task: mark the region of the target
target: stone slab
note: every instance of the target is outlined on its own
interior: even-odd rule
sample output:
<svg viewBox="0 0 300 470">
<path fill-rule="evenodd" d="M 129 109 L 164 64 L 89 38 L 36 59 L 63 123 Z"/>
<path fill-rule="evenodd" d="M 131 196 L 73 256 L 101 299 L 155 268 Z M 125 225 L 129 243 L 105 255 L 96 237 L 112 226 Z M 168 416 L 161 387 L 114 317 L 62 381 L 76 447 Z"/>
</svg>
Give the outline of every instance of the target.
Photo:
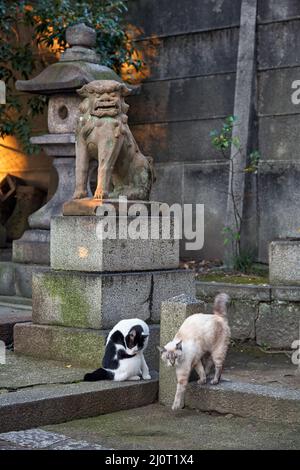
<svg viewBox="0 0 300 470">
<path fill-rule="evenodd" d="M 104 329 L 111 328 L 121 319 L 137 317 L 153 323 L 158 323 L 160 319 L 160 306 L 161 302 L 171 296 L 178 295 L 183 293 L 194 294 L 194 272 L 187 270 L 170 270 L 130 273 L 116 273 L 102 274 L 78 272 L 56 271 L 47 270 L 33 275 L 33 322 L 39 324 L 57 325 L 84 328 Z"/>
<path fill-rule="evenodd" d="M 144 52 L 144 56 L 147 61 L 147 68 L 151 70 L 151 80 L 163 80 L 191 76 L 202 76 L 211 74 L 226 73 L 235 71 L 236 65 L 238 42 L 238 27 L 235 28 L 203 32 L 196 32 L 193 34 L 165 37 L 158 40 L 153 40 L 152 50 L 155 50 L 155 54 L 148 54 L 151 39 L 139 42 L 139 46 L 143 48 Z M 177 60 L 173 60 L 176 55 Z M 209 55 L 206 50 L 210 51 Z"/>
<path fill-rule="evenodd" d="M 125 234 L 123 240 L 119 234 L 119 222 L 122 218 L 117 218 L 116 231 L 116 239 L 102 239 L 101 234 L 101 225 L 105 223 L 101 217 L 85 216 L 70 216 L 66 217 L 54 217 L 51 221 L 51 267 L 54 269 L 103 272 L 128 271 L 143 271 L 151 269 L 166 269 L 177 268 L 179 264 L 179 240 L 173 239 L 171 223 L 170 239 L 163 239 L 160 232 L 158 240 L 149 238 L 148 231 L 154 222 L 160 223 L 161 218 L 144 218 L 144 223 L 149 226 L 146 230 L 147 239 L 133 239 Z M 126 232 L 132 221 L 124 217 L 124 226 Z M 110 220 L 114 224 L 115 218 L 111 216 Z"/>
<path fill-rule="evenodd" d="M 26 263 L 37 264 L 50 265 L 50 230 L 27 230 L 19 240 L 13 240 L 13 261 L 17 263 Z"/>
<path fill-rule="evenodd" d="M 291 286 L 280 286 L 276 287 L 272 287 L 271 292 L 272 300 L 280 300 L 292 302 L 300 302 L 300 285 L 299 287 Z"/>
<path fill-rule="evenodd" d="M 104 447 L 100 445 L 90 443 L 83 440 L 79 441 L 71 439 L 64 435 L 47 431 L 40 429 L 31 429 L 23 431 L 14 431 L 0 434 L 0 449 L 2 450 L 1 444 L 5 443 L 8 451 L 11 445 L 16 449 L 21 450 L 45 449 L 46 450 L 104 450 Z"/>
<path fill-rule="evenodd" d="M 96 216 L 98 211 L 102 209 L 103 207 L 108 205 L 112 206 L 115 211 L 116 215 L 119 215 L 121 209 L 123 215 L 127 215 L 129 210 L 132 205 L 141 204 L 143 205 L 143 209 L 147 210 L 147 213 L 151 214 L 151 204 L 162 204 L 159 202 L 149 201 L 127 200 L 124 204 L 117 199 L 95 199 L 91 197 L 81 199 L 77 199 L 66 202 L 63 206 L 63 216 Z"/>
<path fill-rule="evenodd" d="M 129 455 L 134 455 L 136 450 L 150 450 L 154 454 L 159 452 L 165 455 L 168 448 L 167 454 L 189 454 L 200 455 L 201 462 L 204 454 L 196 451 L 210 451 L 211 456 L 215 450 L 227 450 L 232 453 L 237 450 L 275 450 L 298 450 L 300 446 L 300 428 L 299 423 L 291 424 L 283 424 L 280 420 L 280 415 L 278 422 L 265 421 L 260 419 L 239 417 L 233 414 L 222 414 L 210 412 L 202 413 L 188 408 L 174 413 L 167 407 L 155 403 L 147 406 L 118 412 L 108 415 L 102 415 L 94 418 L 77 420 L 57 425 L 47 426 L 46 430 L 66 435 L 73 438 L 102 444 L 115 450 L 127 451 Z M 136 423 L 128 433 L 128 423 Z M 144 429 L 147 422 L 147 430 Z"/>
<path fill-rule="evenodd" d="M 99 330 L 72 328 L 57 326 L 38 325 L 30 323 L 16 324 L 14 328 L 14 349 L 17 354 L 22 354 L 42 359 L 47 359 L 67 362 L 71 364 L 83 366 L 89 366 L 93 368 L 99 367 L 105 350 L 105 343 L 109 330 Z M 148 347 L 145 353 L 145 357 L 150 369 L 158 369 L 158 353 L 155 347 L 158 345 L 159 325 L 150 325 L 150 338 Z"/>
<path fill-rule="evenodd" d="M 208 282 L 196 281 L 196 294 L 199 299 L 203 300 L 210 299 L 212 300 L 217 295 L 222 292 L 226 292 L 230 297 L 231 299 L 249 301 L 271 301 L 271 289 L 269 285 L 256 285 L 234 284 L 218 282 Z"/>
<path fill-rule="evenodd" d="M 129 97 L 127 100 L 130 106 L 129 115 L 131 124 L 156 122 L 177 121 L 179 116 L 181 121 L 214 118 L 223 118 L 233 113 L 235 78 L 235 73 L 210 75 L 203 77 L 186 78 L 162 81 L 145 82 L 139 95 Z M 170 99 L 170 97 L 176 97 L 176 99 Z"/>
<path fill-rule="evenodd" d="M 256 340 L 257 344 L 267 347 L 291 350 L 293 341 L 299 340 L 300 330 L 300 304 L 281 301 L 274 301 L 270 304 L 264 303 L 259 304 L 259 314 L 256 323 Z"/>
<path fill-rule="evenodd" d="M 240 15 L 240 0 L 227 0 L 220 2 L 218 0 L 199 2 L 196 9 L 194 0 L 185 0 L 183 5 L 182 0 L 173 0 L 171 9 L 169 0 L 152 1 L 144 0 L 136 1 L 130 0 L 128 11 L 129 22 L 141 28 L 141 34 L 148 37 L 165 36 L 189 33 L 192 31 L 210 30 L 222 28 L 227 28 L 231 26 L 239 25 Z"/>
<path fill-rule="evenodd" d="M 0 305 L 0 341 L 4 341 L 6 345 L 13 343 L 13 328 L 16 323 L 26 322 L 30 322 L 32 319 L 31 311 L 26 309 L 19 309 L 12 307 Z"/>
<path fill-rule="evenodd" d="M 213 410 L 219 413 L 226 414 L 230 413 L 245 417 L 255 417 L 259 419 L 290 424 L 293 423 L 299 423 L 300 415 L 300 391 L 255 384 L 238 382 L 222 381 L 219 385 L 213 386 L 209 385 L 201 386 L 196 383 L 190 383 L 187 388 L 185 399 L 185 403 L 188 408 L 197 409 L 203 411 L 209 411 Z"/>
<path fill-rule="evenodd" d="M 13 393 L 4 393 L 0 395 L 0 420 L 2 433 L 46 425 L 59 423 L 78 418 L 85 418 L 146 405 L 154 402 L 157 397 L 158 384 L 156 378 L 151 379 L 153 380 L 136 382 L 114 382 L 106 381 L 91 383 L 81 383 L 58 385 L 50 385 L 46 387 L 35 387 Z"/>
<path fill-rule="evenodd" d="M 89 371 L 89 367 L 78 367 L 69 362 L 60 362 L 52 360 L 47 360 L 18 354 L 6 349 L 6 363 L 0 366 L 0 398 L 6 389 L 13 393 L 30 387 L 52 385 L 76 383 L 81 381 L 85 373 Z"/>
<path fill-rule="evenodd" d="M 300 285 L 300 239 L 296 240 L 280 240 L 271 242 L 269 246 L 269 270 L 270 284 L 275 285 Z"/>
</svg>

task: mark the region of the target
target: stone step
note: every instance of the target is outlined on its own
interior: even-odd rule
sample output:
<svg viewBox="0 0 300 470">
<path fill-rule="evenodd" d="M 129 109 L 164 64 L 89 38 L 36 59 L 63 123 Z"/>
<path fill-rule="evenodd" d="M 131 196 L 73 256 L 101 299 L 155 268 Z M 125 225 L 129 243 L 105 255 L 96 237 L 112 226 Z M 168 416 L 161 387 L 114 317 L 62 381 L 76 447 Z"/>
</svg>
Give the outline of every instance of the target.
<svg viewBox="0 0 300 470">
<path fill-rule="evenodd" d="M 39 325 L 31 323 L 20 323 L 14 326 L 14 349 L 16 353 L 44 360 L 51 360 L 64 361 L 81 366 L 89 366 L 94 368 L 99 366 L 100 358 L 104 356 L 105 341 L 110 330 L 98 330 L 57 326 Z M 150 368 L 158 370 L 158 365 L 159 355 L 156 347 L 159 343 L 159 325 L 149 325 L 150 331 L 150 335 L 148 347 L 144 354 Z"/>
<path fill-rule="evenodd" d="M 201 386 L 194 382 L 190 383 L 187 388 L 185 402 L 185 407 L 205 411 L 213 411 L 224 414 L 231 414 L 247 418 L 251 417 L 270 421 L 291 424 L 300 422 L 300 390 L 291 389 L 284 387 L 275 387 L 244 382 L 237 382 L 223 381 L 218 385 L 209 385 Z"/>
<path fill-rule="evenodd" d="M 157 372 L 151 371 L 152 380 L 146 381 L 130 381 L 121 383 L 109 381 L 105 381 L 90 383 L 82 381 L 85 373 L 93 370 L 88 367 L 77 367 L 71 362 L 62 362 L 38 359 L 16 354 L 11 351 L 7 351 L 5 364 L 0 364 L 0 426 L 1 432 L 15 431 L 48 424 L 60 423 L 80 418 L 96 416 L 101 414 L 143 406 L 157 401 L 158 385 Z M 102 358 L 98 357 L 98 367 Z"/>
<path fill-rule="evenodd" d="M 11 304 L 3 302 L 2 304 L 0 301 L 0 341 L 4 341 L 6 345 L 13 343 L 13 328 L 16 323 L 31 322 L 31 310 L 30 306 L 25 305 Z"/>
<path fill-rule="evenodd" d="M 56 424 L 80 418 L 86 418 L 147 405 L 157 401 L 158 385 L 157 377 L 151 380 L 136 382 L 111 382 L 107 381 L 91 383 L 78 383 L 59 385 L 50 385 L 31 388 L 9 393 L 0 393 L 0 414 L 1 432 L 15 431 L 50 424 Z"/>
</svg>

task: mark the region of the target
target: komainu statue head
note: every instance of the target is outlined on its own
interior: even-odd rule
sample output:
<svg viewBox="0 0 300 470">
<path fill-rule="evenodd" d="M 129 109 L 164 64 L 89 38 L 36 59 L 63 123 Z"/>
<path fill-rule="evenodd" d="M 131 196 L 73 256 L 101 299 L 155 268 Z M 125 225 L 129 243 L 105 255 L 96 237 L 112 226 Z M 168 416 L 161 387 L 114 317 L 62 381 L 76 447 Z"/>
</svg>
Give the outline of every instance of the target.
<svg viewBox="0 0 300 470">
<path fill-rule="evenodd" d="M 96 159 L 98 163 L 97 186 L 94 196 L 95 199 L 114 199 L 124 195 L 129 199 L 148 200 L 154 178 L 153 162 L 151 158 L 143 155 L 139 149 L 127 123 L 127 112 L 129 107 L 125 102 L 124 98 L 130 91 L 125 84 L 110 80 L 102 80 L 100 81 L 93 81 L 78 90 L 79 95 L 84 99 L 80 105 L 80 114 L 76 134 L 76 184 L 74 199 L 87 198 L 87 183 L 91 159 Z"/>
</svg>

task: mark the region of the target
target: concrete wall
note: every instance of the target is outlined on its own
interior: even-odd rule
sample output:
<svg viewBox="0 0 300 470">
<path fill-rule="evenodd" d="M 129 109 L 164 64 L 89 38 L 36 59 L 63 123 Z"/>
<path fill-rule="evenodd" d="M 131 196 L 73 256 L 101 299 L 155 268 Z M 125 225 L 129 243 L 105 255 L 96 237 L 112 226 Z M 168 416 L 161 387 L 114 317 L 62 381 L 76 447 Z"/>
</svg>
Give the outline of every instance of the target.
<svg viewBox="0 0 300 470">
<path fill-rule="evenodd" d="M 182 256 L 189 257 L 219 258 L 223 253 L 223 238 L 220 232 L 223 225 L 226 206 L 228 175 L 226 164 L 211 147 L 209 133 L 220 125 L 223 119 L 233 112 L 241 0 L 131 0 L 129 4 L 130 22 L 141 29 L 142 33 L 137 40 L 137 45 L 143 49 L 150 73 L 139 95 L 130 98 L 130 122 L 137 140 L 144 152 L 155 158 L 158 178 L 153 191 L 153 198 L 171 203 L 175 202 L 186 203 L 205 203 L 205 246 L 200 252 L 185 252 L 183 245 Z M 300 1 L 294 0 L 258 0 L 257 53 L 257 114 L 253 122 L 253 129 L 258 123 L 258 132 L 253 132 L 253 149 L 258 148 L 262 156 L 258 178 L 248 181 L 246 187 L 245 214 L 247 220 L 244 225 L 247 245 L 256 251 L 258 261 L 267 262 L 268 242 L 276 237 L 294 234 L 300 225 L 300 208 L 297 184 L 300 169 L 298 153 L 299 143 L 300 105 L 294 106 L 291 101 L 292 82 L 300 78 Z"/>
<path fill-rule="evenodd" d="M 150 76 L 144 83 L 140 94 L 130 98 L 130 122 L 137 140 L 144 152 L 154 157 L 157 171 L 157 178 L 152 197 L 169 203 L 179 202 L 184 203 L 196 202 L 205 204 L 205 247 L 202 254 L 207 257 L 216 258 L 222 256 L 223 246 L 222 238 L 220 234 L 226 202 L 227 166 L 211 145 L 209 132 L 219 127 L 225 117 L 233 113 L 236 63 L 238 41 L 240 10 L 240 0 L 171 0 L 134 0 L 129 3 L 130 19 L 132 23 L 144 31 L 137 41 L 138 47 L 144 47 L 145 54 L 150 70 Z M 196 257 L 194 252 L 186 253 L 183 246 L 182 255 Z M 153 44 L 151 57 L 148 57 L 149 40 Z"/>
</svg>

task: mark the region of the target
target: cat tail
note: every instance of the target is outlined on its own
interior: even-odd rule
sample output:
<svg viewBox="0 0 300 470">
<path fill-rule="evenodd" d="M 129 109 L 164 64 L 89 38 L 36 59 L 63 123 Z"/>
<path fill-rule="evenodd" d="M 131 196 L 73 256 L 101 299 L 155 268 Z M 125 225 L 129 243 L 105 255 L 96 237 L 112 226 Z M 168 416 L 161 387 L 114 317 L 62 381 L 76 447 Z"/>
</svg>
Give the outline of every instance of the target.
<svg viewBox="0 0 300 470">
<path fill-rule="evenodd" d="M 230 299 L 228 295 L 224 293 L 220 293 L 222 294 L 218 294 L 215 298 L 213 308 L 213 313 L 222 316 L 227 316 L 227 310 L 226 305 L 229 301 Z"/>
<path fill-rule="evenodd" d="M 91 381 L 109 380 L 113 380 L 114 378 L 114 373 L 106 370 L 107 369 L 101 368 L 98 369 L 94 371 L 95 372 L 85 374 L 84 379 L 84 381 L 93 382 Z"/>
</svg>

